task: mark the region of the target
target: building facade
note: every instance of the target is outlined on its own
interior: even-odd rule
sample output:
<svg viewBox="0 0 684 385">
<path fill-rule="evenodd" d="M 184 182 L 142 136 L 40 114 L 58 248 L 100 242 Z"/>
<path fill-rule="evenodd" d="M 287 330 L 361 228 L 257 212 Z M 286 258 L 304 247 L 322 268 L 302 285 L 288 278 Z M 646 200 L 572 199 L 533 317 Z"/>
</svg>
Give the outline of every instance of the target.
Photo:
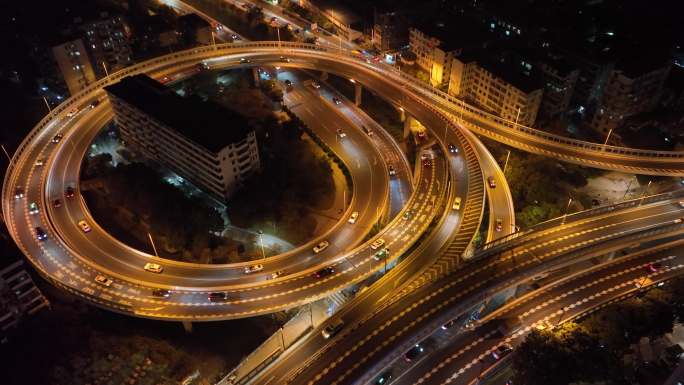
<svg viewBox="0 0 684 385">
<path fill-rule="evenodd" d="M 376 10 L 374 13 L 374 23 L 372 37 L 372 41 L 375 48 L 381 52 L 394 51 L 399 50 L 408 43 L 408 23 L 406 17 L 396 12 L 381 12 Z"/>
<path fill-rule="evenodd" d="M 447 46 L 448 42 L 442 40 L 432 34 L 429 34 L 415 27 L 409 28 L 409 45 L 410 49 L 416 56 L 416 64 L 421 68 L 429 73 L 430 83 L 436 87 L 444 87 L 449 84 L 453 59 L 461 51 L 456 49 L 452 49 Z"/>
<path fill-rule="evenodd" d="M 219 200 L 224 201 L 254 172 L 261 166 L 255 132 L 248 127 L 245 119 L 215 103 L 203 101 L 196 97 L 184 98 L 144 74 L 125 78 L 117 84 L 106 87 L 123 140 L 148 157 L 169 168 Z"/>
<path fill-rule="evenodd" d="M 132 52 L 130 42 L 131 31 L 121 16 L 117 16 L 109 17 L 106 13 L 102 13 L 99 20 L 84 23 L 79 25 L 79 29 L 82 34 L 82 38 L 87 49 L 97 78 L 103 78 L 107 73 L 111 73 L 130 65 L 132 62 Z"/>
<path fill-rule="evenodd" d="M 641 68 L 628 69 L 622 69 L 618 66 L 612 70 L 606 82 L 597 107 L 589 125 L 598 132 L 607 134 L 611 130 L 618 128 L 627 118 L 640 113 L 652 111 L 657 105 L 660 99 L 665 81 L 668 76 L 672 63 L 668 62 L 654 68 L 645 69 Z"/>
<path fill-rule="evenodd" d="M 96 76 L 89 56 L 82 39 L 75 39 L 56 46 L 52 47 L 52 52 L 58 68 L 70 94 L 74 95 L 92 83 L 96 81 Z"/>
<path fill-rule="evenodd" d="M 15 328 L 16 328 L 24 317 L 34 314 L 39 310 L 49 306 L 49 303 L 32 281 L 31 277 L 24 268 L 24 264 L 21 259 L 0 269 L 0 343 L 7 342 L 8 334 Z"/>
<path fill-rule="evenodd" d="M 481 63 L 476 60 L 467 60 L 460 57 L 452 58 L 451 72 L 448 93 L 475 103 L 482 108 L 505 119 L 516 121 L 522 125 L 531 126 L 535 123 L 542 99 L 543 91 L 540 85 L 532 78 L 528 78 L 514 71 L 502 71 L 501 64 L 495 65 L 491 63 Z M 523 63 L 522 65 L 531 67 L 530 63 Z"/>
<path fill-rule="evenodd" d="M 580 71 L 576 68 L 568 65 L 561 57 L 553 57 L 543 61 L 538 64 L 542 77 L 544 93 L 540 110 L 540 115 L 547 119 L 553 119 L 567 112 L 570 108 L 573 95 L 579 76 Z"/>
</svg>

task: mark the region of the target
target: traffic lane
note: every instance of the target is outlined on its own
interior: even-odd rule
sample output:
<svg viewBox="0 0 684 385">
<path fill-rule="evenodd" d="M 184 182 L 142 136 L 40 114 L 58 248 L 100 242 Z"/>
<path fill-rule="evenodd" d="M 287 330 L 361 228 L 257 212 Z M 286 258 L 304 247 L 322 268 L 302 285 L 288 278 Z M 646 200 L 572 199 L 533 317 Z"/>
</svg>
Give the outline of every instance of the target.
<svg viewBox="0 0 684 385">
<path fill-rule="evenodd" d="M 522 317 L 522 325 L 545 325 L 554 326 L 567 319 L 620 296 L 633 289 L 634 282 L 640 280 L 644 275 L 666 277 L 670 274 L 681 274 L 682 257 L 669 257 L 673 250 L 664 252 L 650 253 L 638 257 L 622 259 L 604 268 L 598 268 L 555 287 L 550 290 L 543 288 L 531 300 L 500 315 L 497 320 Z M 465 333 L 466 337 L 456 340 L 447 348 L 440 351 L 403 377 L 396 384 L 405 384 L 423 382 L 438 383 L 469 384 L 500 361 L 491 354 L 494 349 L 504 343 L 512 342 L 511 336 L 494 333 L 485 341 L 478 340 L 477 335 L 486 335 L 497 328 L 500 321 L 494 320 L 483 325 L 482 329 Z M 661 272 L 644 272 L 648 264 L 661 263 L 665 264 Z M 684 250 L 680 246 L 674 253 L 680 255 Z M 519 337 L 515 339 L 521 341 Z"/>
<path fill-rule="evenodd" d="M 449 283 L 430 285 L 427 290 L 423 287 L 401 300 L 401 306 L 394 311 L 383 312 L 382 316 L 372 319 L 372 327 L 369 323 L 364 330 L 367 336 L 359 346 L 341 346 L 336 350 L 355 353 L 353 359 L 347 355 L 333 363 L 323 363 L 309 366 L 301 378 L 308 381 L 319 378 L 320 383 L 334 383 L 334 379 L 345 378 L 352 372 L 363 373 L 370 365 L 362 365 L 372 356 L 384 357 L 391 356 L 394 346 L 403 344 L 409 347 L 412 343 L 410 336 L 403 335 L 407 330 L 419 331 L 430 323 L 426 316 L 437 312 L 446 313 L 442 310 L 458 304 L 458 300 L 466 295 L 480 296 L 483 289 L 478 289 L 491 281 L 508 282 L 514 277 L 524 261 L 518 260 L 512 264 L 510 257 L 498 261 L 495 267 L 485 270 L 470 272 L 460 276 L 469 278 L 463 283 L 461 278 L 454 282 L 452 276 Z M 551 245 L 547 247 L 551 254 L 565 247 L 571 247 L 574 239 L 561 245 Z M 396 314 L 402 314 L 403 322 L 389 322 Z M 386 349 L 381 349 L 386 345 L 387 341 L 394 341 L 399 343 Z M 349 359 L 355 362 L 340 366 L 341 361 L 349 362 Z M 387 332 L 377 332 L 381 326 L 386 328 Z M 437 319 L 441 318 L 439 314 L 434 314 Z M 545 258 L 541 254 L 537 258 Z M 451 319 L 457 315 L 451 314 Z"/>
</svg>

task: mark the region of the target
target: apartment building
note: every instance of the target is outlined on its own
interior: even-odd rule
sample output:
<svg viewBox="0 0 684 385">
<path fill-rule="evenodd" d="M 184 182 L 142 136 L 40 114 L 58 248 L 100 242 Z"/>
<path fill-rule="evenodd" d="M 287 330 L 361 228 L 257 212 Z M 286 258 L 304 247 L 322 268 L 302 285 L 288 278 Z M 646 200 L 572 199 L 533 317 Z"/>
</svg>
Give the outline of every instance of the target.
<svg viewBox="0 0 684 385">
<path fill-rule="evenodd" d="M 535 123 L 542 100 L 543 88 L 538 76 L 533 70 L 533 65 L 529 62 L 511 57 L 507 60 L 503 58 L 494 58 L 490 55 L 484 53 L 476 54 L 470 53 L 469 56 L 461 55 L 452 59 L 450 80 L 448 90 L 449 94 L 463 98 L 496 115 L 517 122 L 522 125 L 531 126 Z"/>
<path fill-rule="evenodd" d="M 408 43 L 408 22 L 405 16 L 399 13 L 390 11 L 378 11 L 377 8 L 374 12 L 374 23 L 372 37 L 372 41 L 375 48 L 381 52 L 394 51 L 398 50 Z"/>
<path fill-rule="evenodd" d="M 52 47 L 52 52 L 59 71 L 70 94 L 74 95 L 92 83 L 96 81 L 96 76 L 89 56 L 82 39 L 76 39 Z"/>
<path fill-rule="evenodd" d="M 114 72 L 127 66 L 132 63 L 132 52 L 130 42 L 131 33 L 130 29 L 121 16 L 114 16 L 110 17 L 107 12 L 102 12 L 98 18 L 88 22 L 84 22 L 80 19 L 75 20 L 90 58 L 97 78 L 101 78 L 110 73 Z"/>
<path fill-rule="evenodd" d="M 337 2 L 330 0 L 300 0 L 299 5 L 327 19 L 330 23 L 334 25 L 337 31 L 337 34 L 347 41 L 353 41 L 362 37 L 364 28 L 362 19 L 350 10 Z"/>
<path fill-rule="evenodd" d="M 104 88 L 109 96 L 123 140 L 145 155 L 172 170 L 219 200 L 224 201 L 254 172 L 260 168 L 260 162 L 255 131 L 249 128 L 245 119 L 213 102 L 203 101 L 197 97 L 182 97 L 158 82 L 145 75 L 136 75 Z"/>
<path fill-rule="evenodd" d="M 538 62 L 538 66 L 542 77 L 544 93 L 540 110 L 540 115 L 547 119 L 553 119 L 565 113 L 570 109 L 572 97 L 578 80 L 580 72 L 578 68 L 570 64 L 564 56 L 550 53 Z"/>
<path fill-rule="evenodd" d="M 640 113 L 652 111 L 657 105 L 662 94 L 665 81 L 669 74 L 671 67 L 671 61 L 647 62 L 642 59 L 641 61 L 629 60 L 616 64 L 610 73 L 604 86 L 596 109 L 589 125 L 596 131 L 606 134 L 611 130 L 618 128 L 626 119 Z"/>
<path fill-rule="evenodd" d="M 211 24 L 197 14 L 191 13 L 182 16 L 178 18 L 178 25 L 177 32 L 182 37 L 184 44 L 191 46 L 198 45 L 208 45 L 212 44 L 213 40 Z"/>
<path fill-rule="evenodd" d="M 413 27 L 409 28 L 409 45 L 410 49 L 416 56 L 416 64 L 422 69 L 428 72 L 429 76 L 430 84 L 436 87 L 443 87 L 449 84 L 449 80 L 451 73 L 451 65 L 454 57 L 460 53 L 460 47 L 453 44 L 453 39 L 449 39 L 451 29 L 444 23 L 439 22 L 430 26 Z"/>
<path fill-rule="evenodd" d="M 36 286 L 31 277 L 24 268 L 24 264 L 22 260 L 18 260 L 4 267 L 0 268 L 0 343 L 6 342 L 10 333 L 21 323 L 22 319 L 35 313 L 41 309 L 49 306 L 49 303 Z M 3 246 L 3 255 L 7 249 Z M 3 244 L 11 241 L 3 240 Z"/>
</svg>

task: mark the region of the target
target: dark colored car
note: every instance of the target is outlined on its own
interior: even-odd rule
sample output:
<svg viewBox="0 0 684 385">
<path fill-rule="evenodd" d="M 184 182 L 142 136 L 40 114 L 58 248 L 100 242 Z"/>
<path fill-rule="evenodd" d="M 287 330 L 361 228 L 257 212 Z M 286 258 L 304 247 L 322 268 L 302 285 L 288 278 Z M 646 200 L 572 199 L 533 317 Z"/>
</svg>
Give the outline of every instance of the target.
<svg viewBox="0 0 684 385">
<path fill-rule="evenodd" d="M 424 348 L 418 344 L 416 344 L 416 345 L 406 352 L 404 356 L 406 361 L 410 362 L 416 359 L 424 350 Z"/>
<path fill-rule="evenodd" d="M 654 263 L 649 263 L 646 268 L 648 272 L 655 272 L 662 268 L 662 264 L 658 262 Z"/>
<path fill-rule="evenodd" d="M 499 347 L 495 350 L 492 353 L 493 358 L 497 360 L 499 360 L 513 351 L 513 347 L 510 345 L 506 344 Z"/>
<path fill-rule="evenodd" d="M 373 384 L 377 385 L 381 385 L 389 383 L 392 379 L 393 377 L 391 373 L 390 372 L 386 372 L 384 373 L 383 373 L 377 378 Z"/>
<path fill-rule="evenodd" d="M 154 297 L 167 298 L 169 297 L 171 293 L 169 290 L 163 289 L 156 289 L 152 291 L 152 294 Z"/>
<path fill-rule="evenodd" d="M 453 144 L 449 144 L 448 147 L 449 152 L 452 153 L 457 153 L 458 151 L 457 147 Z"/>
<path fill-rule="evenodd" d="M 66 188 L 65 193 L 65 197 L 67 198 L 71 198 L 75 196 L 75 191 L 73 187 L 70 186 Z"/>
<path fill-rule="evenodd" d="M 36 238 L 41 241 L 43 241 L 47 239 L 47 233 L 40 227 L 36 227 L 35 230 Z"/>
<path fill-rule="evenodd" d="M 217 302 L 226 301 L 227 299 L 227 294 L 224 292 L 211 292 L 208 297 L 209 301 L 213 302 Z"/>
<path fill-rule="evenodd" d="M 335 272 L 334 268 L 330 267 L 327 267 L 317 271 L 312 275 L 316 278 L 322 278 L 330 275 L 334 273 Z"/>
<path fill-rule="evenodd" d="M 54 199 L 53 201 L 53 205 L 56 209 L 57 208 L 61 207 L 62 204 L 60 199 Z"/>
<path fill-rule="evenodd" d="M 456 321 L 455 320 L 451 320 L 440 327 L 444 330 L 446 330 L 456 325 Z"/>
</svg>

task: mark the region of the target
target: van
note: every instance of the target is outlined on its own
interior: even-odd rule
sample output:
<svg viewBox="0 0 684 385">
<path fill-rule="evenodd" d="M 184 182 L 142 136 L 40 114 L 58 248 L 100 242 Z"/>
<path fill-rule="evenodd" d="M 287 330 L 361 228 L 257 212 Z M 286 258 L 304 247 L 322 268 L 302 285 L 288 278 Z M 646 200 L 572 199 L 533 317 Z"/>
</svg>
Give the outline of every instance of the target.
<svg viewBox="0 0 684 385">
<path fill-rule="evenodd" d="M 344 324 L 343 320 L 338 318 L 339 319 L 334 320 L 322 330 L 321 335 L 326 339 L 330 339 L 340 331 L 344 325 Z"/>
</svg>

